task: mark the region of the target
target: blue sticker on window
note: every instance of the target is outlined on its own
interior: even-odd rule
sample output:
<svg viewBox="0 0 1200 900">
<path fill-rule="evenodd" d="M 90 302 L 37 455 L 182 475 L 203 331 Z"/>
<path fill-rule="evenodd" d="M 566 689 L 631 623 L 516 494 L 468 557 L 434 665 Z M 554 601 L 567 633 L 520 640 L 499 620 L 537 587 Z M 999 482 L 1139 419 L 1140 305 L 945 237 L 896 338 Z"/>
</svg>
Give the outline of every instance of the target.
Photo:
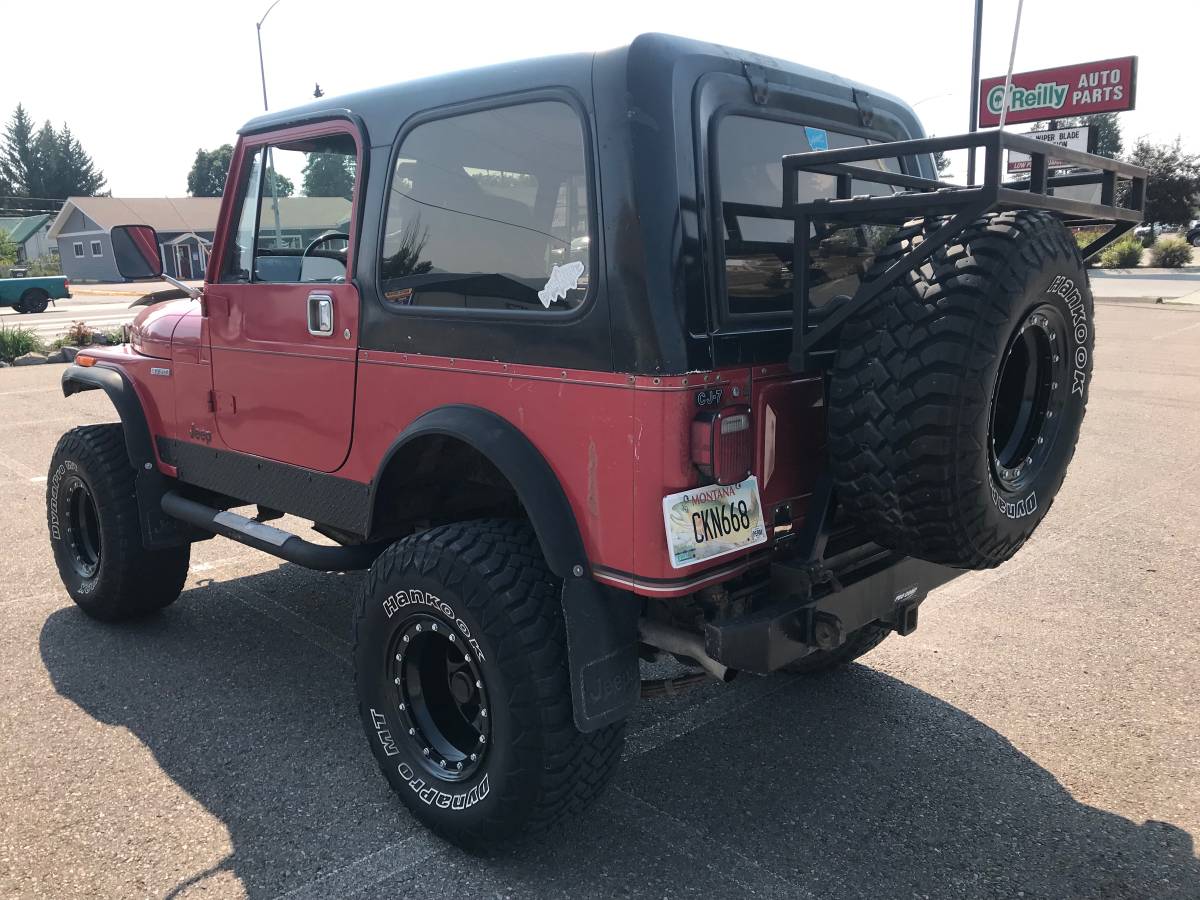
<svg viewBox="0 0 1200 900">
<path fill-rule="evenodd" d="M 805 131 L 809 146 L 812 151 L 823 151 L 829 149 L 827 130 L 806 126 Z"/>
</svg>

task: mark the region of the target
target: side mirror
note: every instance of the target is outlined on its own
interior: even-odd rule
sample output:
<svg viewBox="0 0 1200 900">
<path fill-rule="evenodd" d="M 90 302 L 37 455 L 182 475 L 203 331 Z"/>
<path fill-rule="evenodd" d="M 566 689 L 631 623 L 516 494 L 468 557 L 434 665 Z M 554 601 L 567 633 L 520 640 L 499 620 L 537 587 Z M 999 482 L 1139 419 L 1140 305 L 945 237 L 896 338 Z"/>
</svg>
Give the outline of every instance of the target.
<svg viewBox="0 0 1200 900">
<path fill-rule="evenodd" d="M 122 278 L 134 280 L 159 279 L 163 277 L 163 266 L 157 233 L 153 227 L 145 225 L 123 225 L 112 227 L 110 234 L 115 264 Z"/>
</svg>

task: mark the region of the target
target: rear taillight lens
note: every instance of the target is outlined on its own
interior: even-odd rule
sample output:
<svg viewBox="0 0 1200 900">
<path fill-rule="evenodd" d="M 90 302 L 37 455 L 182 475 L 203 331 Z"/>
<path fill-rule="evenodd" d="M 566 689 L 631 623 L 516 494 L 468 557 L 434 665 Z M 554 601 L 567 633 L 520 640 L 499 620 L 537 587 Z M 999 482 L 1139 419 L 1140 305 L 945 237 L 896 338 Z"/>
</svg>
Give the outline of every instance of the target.
<svg viewBox="0 0 1200 900">
<path fill-rule="evenodd" d="M 691 438 L 692 450 L 692 460 L 702 473 L 724 486 L 742 481 L 751 474 L 753 451 L 753 434 L 750 408 L 745 406 L 732 406 L 716 411 L 703 413 L 693 421 Z"/>
</svg>

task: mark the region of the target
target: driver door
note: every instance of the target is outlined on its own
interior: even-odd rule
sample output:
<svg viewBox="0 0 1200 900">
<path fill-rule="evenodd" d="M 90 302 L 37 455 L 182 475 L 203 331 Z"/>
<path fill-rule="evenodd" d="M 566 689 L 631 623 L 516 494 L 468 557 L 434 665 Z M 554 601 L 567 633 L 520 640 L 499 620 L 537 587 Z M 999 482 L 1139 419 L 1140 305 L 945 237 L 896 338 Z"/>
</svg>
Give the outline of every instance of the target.
<svg viewBox="0 0 1200 900">
<path fill-rule="evenodd" d="M 249 137 L 240 142 L 231 167 L 230 188 L 236 187 L 232 208 L 226 211 L 222 249 L 205 292 L 213 383 L 212 405 L 220 437 L 231 449 L 327 473 L 340 467 L 348 453 L 352 431 L 360 296 L 352 283 L 362 146 L 348 122 L 329 122 Z"/>
</svg>

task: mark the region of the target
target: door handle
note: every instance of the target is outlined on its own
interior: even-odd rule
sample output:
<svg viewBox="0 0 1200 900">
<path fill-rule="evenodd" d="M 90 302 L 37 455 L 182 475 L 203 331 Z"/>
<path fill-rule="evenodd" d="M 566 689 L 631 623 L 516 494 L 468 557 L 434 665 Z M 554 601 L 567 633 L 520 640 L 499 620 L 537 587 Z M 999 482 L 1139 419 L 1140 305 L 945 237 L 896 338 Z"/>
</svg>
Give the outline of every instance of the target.
<svg viewBox="0 0 1200 900">
<path fill-rule="evenodd" d="M 322 292 L 315 292 L 308 295 L 307 316 L 308 332 L 315 336 L 331 336 L 333 332 L 333 298 L 331 294 Z"/>
</svg>

